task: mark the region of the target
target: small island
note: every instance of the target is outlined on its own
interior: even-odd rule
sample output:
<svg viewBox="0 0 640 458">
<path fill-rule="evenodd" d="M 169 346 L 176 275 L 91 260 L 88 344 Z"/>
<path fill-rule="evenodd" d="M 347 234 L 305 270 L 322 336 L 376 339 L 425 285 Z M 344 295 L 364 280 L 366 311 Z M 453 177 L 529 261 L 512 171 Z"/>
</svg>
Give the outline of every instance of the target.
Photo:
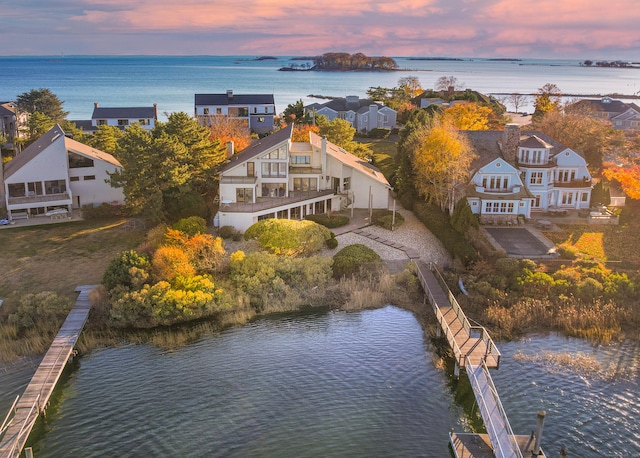
<svg viewBox="0 0 640 458">
<path fill-rule="evenodd" d="M 326 53 L 321 56 L 312 57 L 313 64 L 307 63 L 299 65 L 295 64 L 280 68 L 279 71 L 364 71 L 368 72 L 375 71 L 394 71 L 398 69 L 398 66 L 394 59 L 387 56 L 369 57 L 361 53 L 352 54 L 346 53 Z"/>
</svg>

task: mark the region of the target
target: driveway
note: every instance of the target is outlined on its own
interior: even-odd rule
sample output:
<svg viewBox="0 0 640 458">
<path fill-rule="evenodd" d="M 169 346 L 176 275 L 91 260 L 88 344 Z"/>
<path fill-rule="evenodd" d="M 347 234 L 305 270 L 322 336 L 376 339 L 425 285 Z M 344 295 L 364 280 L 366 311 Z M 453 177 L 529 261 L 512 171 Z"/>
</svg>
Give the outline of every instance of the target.
<svg viewBox="0 0 640 458">
<path fill-rule="evenodd" d="M 528 258 L 538 258 L 555 256 L 554 252 L 550 252 L 554 245 L 534 229 L 522 228 L 512 228 L 484 227 L 484 229 L 493 239 L 497 245 L 504 249 L 508 257 Z"/>
</svg>

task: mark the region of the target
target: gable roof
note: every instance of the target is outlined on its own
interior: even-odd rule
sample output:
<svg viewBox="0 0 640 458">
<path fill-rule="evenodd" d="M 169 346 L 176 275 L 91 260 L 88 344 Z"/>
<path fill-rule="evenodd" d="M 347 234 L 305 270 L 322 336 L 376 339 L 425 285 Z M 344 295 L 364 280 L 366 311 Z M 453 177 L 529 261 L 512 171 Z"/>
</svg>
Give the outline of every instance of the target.
<svg viewBox="0 0 640 458">
<path fill-rule="evenodd" d="M 360 99 L 356 100 L 343 98 L 335 98 L 323 104 L 315 103 L 305 106 L 305 110 L 318 110 L 322 108 L 329 108 L 337 112 L 345 112 L 349 111 L 360 112 L 368 111 L 368 107 L 371 105 L 376 105 L 380 108 L 384 107 L 384 105 L 369 99 Z"/>
<path fill-rule="evenodd" d="M 581 106 L 586 106 L 596 111 L 602 112 L 613 113 L 621 113 L 627 110 L 628 108 L 627 104 L 619 100 L 615 100 L 608 97 L 605 97 L 601 99 L 584 99 L 579 101 L 574 105 Z"/>
<path fill-rule="evenodd" d="M 16 106 L 14 102 L 0 102 L 0 117 L 8 117 L 15 116 Z"/>
<path fill-rule="evenodd" d="M 274 133 L 257 140 L 250 145 L 241 152 L 231 157 L 227 163 L 220 169 L 220 173 L 224 172 L 236 166 L 267 151 L 280 143 L 290 140 L 293 132 L 293 124 L 289 124 L 289 125 Z"/>
<path fill-rule="evenodd" d="M 65 148 L 79 154 L 95 159 L 105 161 L 117 166 L 122 167 L 120 163 L 110 154 L 95 149 L 67 137 L 61 127 L 56 125 L 21 152 L 5 165 L 5 179 L 10 177 L 53 143 L 62 137 L 65 144 Z"/>
<path fill-rule="evenodd" d="M 552 148 L 552 145 L 550 143 L 546 142 L 540 138 L 535 134 L 528 136 L 524 139 L 521 137 L 519 144 L 520 147 L 535 148 Z"/>
<path fill-rule="evenodd" d="M 327 141 L 326 144 L 326 152 L 330 155 L 346 165 L 353 168 L 370 177 L 390 188 L 390 185 L 383 173 L 376 167 L 372 165 L 367 161 L 360 158 L 348 152 L 334 144 Z M 322 148 L 322 137 L 310 131 L 310 140 L 311 144 L 318 148 Z"/>
<path fill-rule="evenodd" d="M 91 119 L 157 119 L 157 109 L 156 105 L 151 107 L 94 107 Z"/>
<path fill-rule="evenodd" d="M 230 94 L 225 93 L 223 94 L 195 94 L 195 106 L 210 105 L 218 106 L 231 105 L 267 104 L 274 105 L 274 98 L 273 94 Z"/>
</svg>

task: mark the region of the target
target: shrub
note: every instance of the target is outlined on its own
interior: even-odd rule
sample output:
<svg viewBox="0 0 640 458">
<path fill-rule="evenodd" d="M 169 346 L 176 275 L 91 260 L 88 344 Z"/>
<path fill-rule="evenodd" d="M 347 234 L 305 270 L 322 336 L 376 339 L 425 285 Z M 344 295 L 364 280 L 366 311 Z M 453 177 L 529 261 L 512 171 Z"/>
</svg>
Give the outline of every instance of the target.
<svg viewBox="0 0 640 458">
<path fill-rule="evenodd" d="M 206 232 L 206 222 L 204 218 L 197 216 L 192 216 L 185 218 L 181 219 L 172 226 L 173 229 L 183 232 L 190 236 L 200 233 Z"/>
<path fill-rule="evenodd" d="M 316 223 L 324 226 L 328 228 L 334 228 L 343 226 L 349 223 L 349 217 L 342 215 L 335 215 L 331 216 L 327 214 L 314 214 L 312 215 L 308 215 L 305 219 L 312 221 Z"/>
<path fill-rule="evenodd" d="M 334 277 L 338 278 L 349 275 L 357 274 L 361 272 L 363 268 L 381 263 L 381 258 L 377 253 L 365 245 L 359 244 L 353 244 L 343 248 L 333 256 L 333 271 Z"/>
<path fill-rule="evenodd" d="M 92 204 L 82 205 L 82 218 L 89 220 L 94 220 L 118 218 L 126 216 L 125 207 L 117 203 L 103 203 L 97 206 L 93 206 Z"/>
<path fill-rule="evenodd" d="M 30 328 L 36 325 L 36 319 L 42 322 L 57 321 L 61 321 L 65 316 L 71 307 L 71 303 L 68 299 L 50 291 L 27 294 L 21 298 L 16 311 L 8 316 L 9 323 L 15 325 L 20 329 L 25 329 Z"/>
<path fill-rule="evenodd" d="M 392 210 L 378 210 L 372 213 L 372 223 L 376 225 L 384 228 L 388 230 L 391 230 L 398 227 L 404 223 L 404 217 L 398 212 L 395 213 L 395 223 L 393 227 L 392 226 L 394 217 Z"/>
<path fill-rule="evenodd" d="M 329 249 L 333 249 L 338 247 L 339 243 L 337 239 L 336 240 L 335 235 L 331 236 L 326 242 L 326 244 Z"/>
<path fill-rule="evenodd" d="M 261 246 L 265 249 L 275 254 L 282 254 L 291 256 L 306 255 L 319 251 L 330 237 L 330 232 L 327 228 L 312 221 L 305 220 L 301 221 L 282 219 L 268 219 L 259 221 L 248 228 L 244 235 L 245 240 L 257 239 Z"/>
<path fill-rule="evenodd" d="M 221 268 L 224 258 L 225 252 L 221 237 L 214 238 L 212 235 L 199 233 L 190 238 L 186 243 L 184 248 L 197 272 L 202 273 L 211 273 Z"/>
<path fill-rule="evenodd" d="M 155 251 L 152 261 L 152 271 L 156 279 L 160 281 L 164 280 L 168 281 L 172 281 L 178 276 L 188 277 L 195 275 L 195 268 L 191 265 L 189 256 L 182 248 L 171 246 L 162 246 Z"/>
<path fill-rule="evenodd" d="M 221 238 L 226 239 L 227 239 L 231 238 L 235 236 L 235 234 L 240 233 L 232 226 L 223 226 L 218 229 L 218 234 Z"/>
<path fill-rule="evenodd" d="M 367 135 L 369 138 L 373 138 L 380 139 L 387 138 L 390 134 L 391 130 L 387 128 L 375 128 L 371 130 L 370 130 Z"/>
<path fill-rule="evenodd" d="M 119 256 L 111 260 L 103 276 L 102 283 L 108 291 L 120 285 L 129 288 L 136 287 L 146 280 L 149 267 L 149 261 L 147 257 L 140 254 L 134 250 L 130 250 L 121 253 Z"/>
</svg>

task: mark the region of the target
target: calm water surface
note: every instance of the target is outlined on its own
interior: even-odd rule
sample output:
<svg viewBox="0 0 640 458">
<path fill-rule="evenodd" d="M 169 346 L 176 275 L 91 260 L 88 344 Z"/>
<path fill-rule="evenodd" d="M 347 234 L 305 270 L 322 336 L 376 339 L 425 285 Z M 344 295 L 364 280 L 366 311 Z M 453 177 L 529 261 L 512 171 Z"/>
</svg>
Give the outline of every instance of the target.
<svg viewBox="0 0 640 458">
<path fill-rule="evenodd" d="M 454 384 L 450 371 L 440 368 L 430 342 L 424 341 L 422 329 L 411 313 L 390 306 L 376 311 L 288 317 L 261 321 L 204 338 L 172 352 L 145 345 L 97 350 L 80 358 L 61 388 L 32 444 L 38 457 L 184 456 L 335 457 L 448 457 L 448 430 L 469 431 L 478 427 L 477 410 L 466 377 Z M 537 410 L 547 411 L 543 444 L 550 456 L 556 456 L 562 444 L 568 447 L 573 457 L 640 457 L 640 393 L 638 387 L 640 348 L 633 344 L 593 346 L 579 339 L 546 336 L 499 344 L 503 357 L 500 369 L 491 372 L 515 433 L 527 434 L 534 428 Z M 594 357 L 603 367 L 598 373 L 585 373 L 530 360 L 549 351 Z M 35 368 L 33 362 L 23 362 L 23 368 L 13 366 L 0 373 L 0 386 L 8 388 L 0 396 L 3 413 Z"/>
</svg>

